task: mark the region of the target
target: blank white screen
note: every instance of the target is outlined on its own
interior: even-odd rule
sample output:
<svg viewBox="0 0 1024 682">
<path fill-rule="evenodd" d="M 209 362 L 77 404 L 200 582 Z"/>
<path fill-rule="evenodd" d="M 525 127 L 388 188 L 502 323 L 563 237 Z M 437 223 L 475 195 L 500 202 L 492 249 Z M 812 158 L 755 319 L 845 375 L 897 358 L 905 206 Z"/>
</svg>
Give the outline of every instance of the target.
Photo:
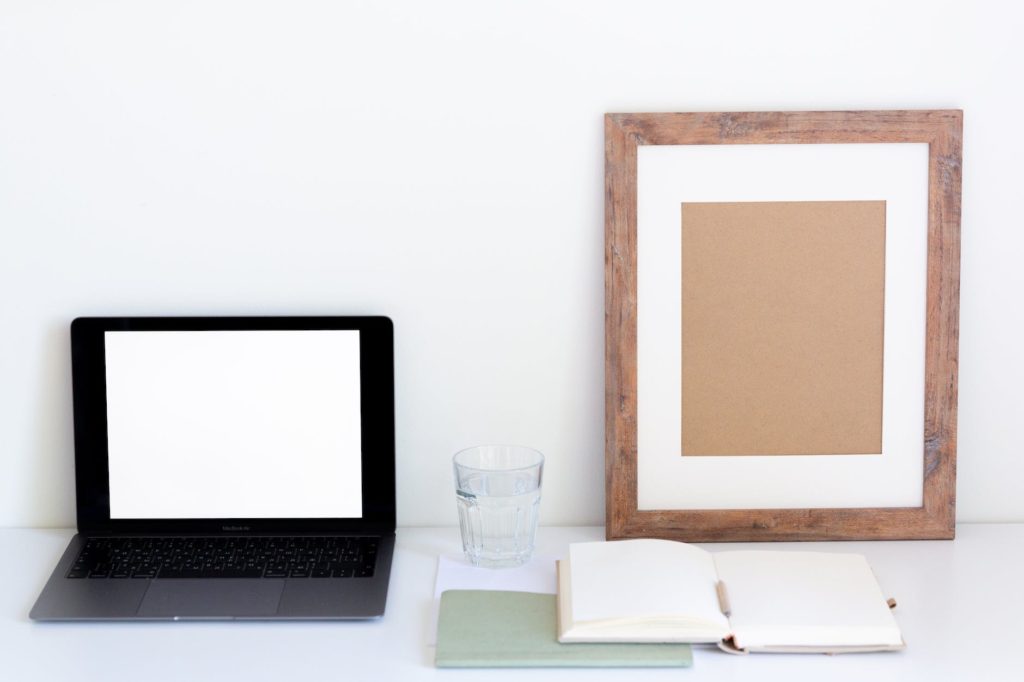
<svg viewBox="0 0 1024 682">
<path fill-rule="evenodd" d="M 129 519 L 248 518 L 353 518 L 362 516 L 359 344 L 358 330 L 248 330 L 244 331 L 107 331 L 105 337 L 109 477 L 111 518 Z"/>
</svg>

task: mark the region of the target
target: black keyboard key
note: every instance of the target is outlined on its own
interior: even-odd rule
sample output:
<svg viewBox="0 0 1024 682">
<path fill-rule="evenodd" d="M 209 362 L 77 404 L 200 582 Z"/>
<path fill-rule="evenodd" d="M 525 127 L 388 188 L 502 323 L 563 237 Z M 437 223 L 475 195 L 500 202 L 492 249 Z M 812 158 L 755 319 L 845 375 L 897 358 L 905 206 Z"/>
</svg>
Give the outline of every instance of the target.
<svg viewBox="0 0 1024 682">
<path fill-rule="evenodd" d="M 344 578 L 353 577 L 354 573 L 354 566 L 350 564 L 334 563 L 332 569 L 332 577 L 337 577 Z"/>
<path fill-rule="evenodd" d="M 110 571 L 110 564 L 99 564 L 94 566 L 90 572 L 88 578 L 108 578 Z"/>
<path fill-rule="evenodd" d="M 75 564 L 71 569 L 67 575 L 68 578 L 76 578 L 74 579 L 87 578 L 89 575 L 90 571 L 89 567 L 85 565 Z"/>
<path fill-rule="evenodd" d="M 288 565 L 279 562 L 278 564 L 274 564 L 267 567 L 264 573 L 264 578 L 283 578 L 288 577 L 289 572 Z"/>
<path fill-rule="evenodd" d="M 158 566 L 150 564 L 137 567 L 132 574 L 132 578 L 156 578 L 159 570 Z"/>
<path fill-rule="evenodd" d="M 289 577 L 295 578 L 298 577 L 309 577 L 310 573 L 310 566 L 307 564 L 300 564 L 292 567 L 289 572 Z"/>
<path fill-rule="evenodd" d="M 123 579 L 130 578 L 132 574 L 131 567 L 123 563 L 117 565 L 111 569 L 110 575 L 109 577 L 113 579 Z"/>
</svg>

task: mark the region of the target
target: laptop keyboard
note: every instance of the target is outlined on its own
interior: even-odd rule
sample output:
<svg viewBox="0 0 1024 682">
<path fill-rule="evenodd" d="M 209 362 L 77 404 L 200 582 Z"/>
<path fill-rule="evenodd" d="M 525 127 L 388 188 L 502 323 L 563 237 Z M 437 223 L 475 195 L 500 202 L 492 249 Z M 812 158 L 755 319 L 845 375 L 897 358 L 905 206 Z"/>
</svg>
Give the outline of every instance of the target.
<svg viewBox="0 0 1024 682">
<path fill-rule="evenodd" d="M 374 571 L 379 541 L 377 537 L 141 537 L 89 538 L 66 577 L 80 579 L 247 578 L 348 578 L 371 577 Z"/>
</svg>

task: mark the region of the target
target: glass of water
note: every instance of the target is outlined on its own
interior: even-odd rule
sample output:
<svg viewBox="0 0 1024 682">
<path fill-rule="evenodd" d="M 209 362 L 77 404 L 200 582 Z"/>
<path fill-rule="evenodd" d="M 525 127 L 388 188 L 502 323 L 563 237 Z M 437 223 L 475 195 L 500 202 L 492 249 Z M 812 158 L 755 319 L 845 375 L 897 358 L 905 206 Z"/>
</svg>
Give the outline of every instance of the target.
<svg viewBox="0 0 1024 682">
<path fill-rule="evenodd" d="M 453 460 L 458 508 L 463 547 L 467 557 L 474 565 L 494 568 L 518 566 L 528 561 L 534 549 L 544 457 L 539 451 L 521 446 L 490 445 L 470 448 L 456 453 Z"/>
</svg>

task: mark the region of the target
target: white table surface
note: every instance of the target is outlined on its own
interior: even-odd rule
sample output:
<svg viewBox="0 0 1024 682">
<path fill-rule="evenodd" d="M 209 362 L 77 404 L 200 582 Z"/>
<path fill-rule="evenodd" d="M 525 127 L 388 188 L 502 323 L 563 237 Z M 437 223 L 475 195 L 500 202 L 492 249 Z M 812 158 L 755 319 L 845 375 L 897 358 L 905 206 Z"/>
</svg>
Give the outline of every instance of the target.
<svg viewBox="0 0 1024 682">
<path fill-rule="evenodd" d="M 909 648 L 901 653 L 838 655 L 729 655 L 710 648 L 695 648 L 693 669 L 582 669 L 441 670 L 433 667 L 433 649 L 427 646 L 433 589 L 438 554 L 459 552 L 458 528 L 399 528 L 387 613 L 379 621 L 296 623 L 137 623 L 45 624 L 29 622 L 27 614 L 73 532 L 69 530 L 0 529 L 0 679 L 11 680 L 280 680 L 670 680 L 861 680 L 1021 680 L 1024 675 L 1019 649 L 1024 645 L 1024 524 L 971 524 L 958 526 L 956 541 L 807 543 L 703 545 L 711 550 L 742 547 L 860 552 L 867 556 L 886 594 L 899 600 L 895 614 Z M 538 553 L 563 556 L 568 542 L 603 539 L 603 528 L 543 528 L 538 531 Z"/>
</svg>

